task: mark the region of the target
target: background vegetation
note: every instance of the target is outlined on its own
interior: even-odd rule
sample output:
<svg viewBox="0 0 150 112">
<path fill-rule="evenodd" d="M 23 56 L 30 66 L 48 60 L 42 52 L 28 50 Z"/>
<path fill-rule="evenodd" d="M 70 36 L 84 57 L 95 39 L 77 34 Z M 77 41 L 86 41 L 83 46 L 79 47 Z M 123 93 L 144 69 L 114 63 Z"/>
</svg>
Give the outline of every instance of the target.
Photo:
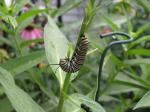
<svg viewBox="0 0 150 112">
<path fill-rule="evenodd" d="M 88 105 L 93 112 L 149 112 L 150 102 L 150 55 L 150 32 L 149 34 L 150 26 L 150 0 L 89 0 L 85 1 L 79 0 L 65 0 L 62 5 L 58 4 L 62 1 L 56 1 L 57 6 L 51 5 L 52 0 L 44 0 L 38 4 L 34 1 L 24 0 L 12 0 L 11 6 L 7 6 L 6 1 L 0 0 L 0 81 L 0 112 L 61 112 L 84 112 L 84 110 L 80 108 L 81 103 Z M 58 64 L 60 58 L 64 58 L 72 53 L 76 43 L 81 33 L 85 33 L 90 42 L 89 48 L 84 65 L 78 73 L 71 74 L 67 74 L 60 69 L 56 70 L 58 66 L 49 64 Z M 111 39 L 100 39 L 98 35 L 117 31 L 126 32 L 136 40 L 128 45 L 117 45 L 111 48 L 111 52 L 108 52 L 104 62 L 103 73 L 102 71 L 101 92 L 98 104 L 94 100 L 98 70 L 100 57 L 104 49 L 111 41 L 120 40 L 124 40 L 124 38 L 120 36 L 116 36 Z M 80 6 L 84 11 L 81 21 L 77 20 L 70 23 L 65 23 L 65 18 L 61 18 L 71 11 L 79 8 Z M 27 39 L 22 37 L 21 32 L 26 29 L 32 28 L 30 27 L 39 29 L 43 33 L 40 38 L 32 39 L 34 38 Z M 26 12 L 23 8 L 29 8 Z M 43 8 L 41 10 L 41 3 Z"/>
</svg>

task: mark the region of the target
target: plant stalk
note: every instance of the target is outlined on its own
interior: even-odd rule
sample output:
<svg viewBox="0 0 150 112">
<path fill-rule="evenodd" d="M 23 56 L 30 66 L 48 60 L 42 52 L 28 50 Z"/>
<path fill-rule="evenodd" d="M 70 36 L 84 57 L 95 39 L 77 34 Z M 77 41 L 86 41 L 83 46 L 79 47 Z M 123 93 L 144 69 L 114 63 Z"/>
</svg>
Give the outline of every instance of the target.
<svg viewBox="0 0 150 112">
<path fill-rule="evenodd" d="M 15 43 L 17 54 L 20 56 L 22 56 L 22 53 L 20 45 L 17 39 L 15 31 L 14 32 L 14 37 L 13 38 Z"/>
<path fill-rule="evenodd" d="M 58 106 L 57 111 L 58 112 L 62 112 L 64 102 L 65 98 L 65 94 L 67 94 L 68 88 L 70 83 L 71 73 L 67 73 L 64 81 L 63 87 L 60 91 L 60 97 Z"/>
</svg>

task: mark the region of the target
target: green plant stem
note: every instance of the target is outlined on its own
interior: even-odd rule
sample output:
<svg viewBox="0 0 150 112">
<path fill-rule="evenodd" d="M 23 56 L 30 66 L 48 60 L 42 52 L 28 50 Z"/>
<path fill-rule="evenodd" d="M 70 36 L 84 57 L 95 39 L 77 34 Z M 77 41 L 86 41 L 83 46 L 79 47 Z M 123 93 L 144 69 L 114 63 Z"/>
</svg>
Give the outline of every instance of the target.
<svg viewBox="0 0 150 112">
<path fill-rule="evenodd" d="M 89 26 L 88 22 L 91 21 L 89 19 L 89 15 L 85 13 L 82 24 L 80 30 L 77 41 L 75 49 L 76 49 L 77 45 L 78 47 L 78 43 L 79 43 L 82 36 L 80 35 L 84 35 L 87 30 Z"/>
<path fill-rule="evenodd" d="M 70 83 L 71 73 L 67 73 L 64 81 L 63 87 L 60 91 L 60 97 L 58 106 L 57 111 L 58 112 L 62 112 L 64 102 L 65 98 L 65 95 L 63 94 L 66 94 Z"/>
<path fill-rule="evenodd" d="M 78 37 L 77 43 L 80 41 L 81 35 L 85 33 L 85 30 L 87 25 L 86 20 L 87 22 L 86 15 L 85 13 L 83 20 L 80 30 Z"/>
<path fill-rule="evenodd" d="M 17 37 L 15 31 L 14 32 L 14 37 L 13 37 L 16 47 L 17 52 L 19 56 L 22 56 L 22 53 L 20 45 L 17 39 Z"/>
</svg>

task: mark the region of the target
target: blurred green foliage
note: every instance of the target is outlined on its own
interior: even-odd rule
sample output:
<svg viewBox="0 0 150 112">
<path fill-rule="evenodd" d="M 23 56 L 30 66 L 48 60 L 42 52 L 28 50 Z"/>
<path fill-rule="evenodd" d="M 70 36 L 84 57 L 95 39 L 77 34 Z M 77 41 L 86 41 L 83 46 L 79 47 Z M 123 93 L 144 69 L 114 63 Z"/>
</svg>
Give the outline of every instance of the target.
<svg viewBox="0 0 150 112">
<path fill-rule="evenodd" d="M 150 109 L 150 57 L 150 32 L 149 34 L 150 26 L 150 0 L 122 0 L 115 2 L 115 0 L 88 0 L 84 2 L 81 0 L 65 0 L 65 3 L 59 8 L 54 8 L 51 4 L 51 0 L 42 1 L 46 9 L 40 9 L 38 4 L 34 4 L 28 0 L 14 0 L 9 8 L 3 0 L 0 0 L 0 79 L 0 112 L 11 112 L 15 111 L 20 112 L 55 112 L 59 103 L 61 90 L 63 89 L 66 74 L 60 68 L 56 70 L 58 66 L 49 64 L 58 64 L 60 58 L 63 58 L 73 51 L 72 47 L 69 47 L 69 53 L 67 54 L 68 47 L 70 40 L 68 34 L 71 34 L 72 37 L 79 37 L 80 33 L 86 32 L 85 34 L 88 38 L 90 42 L 89 48 L 84 65 L 78 73 L 71 74 L 71 78 L 68 87 L 68 92 L 63 93 L 64 101 L 62 112 L 85 112 L 80 106 L 81 103 L 85 103 L 91 108 L 93 112 L 118 112 L 148 112 Z M 99 62 L 100 57 L 104 49 L 111 41 L 118 40 L 123 40 L 124 38 L 120 36 L 109 39 L 100 39 L 98 34 L 117 31 L 125 32 L 135 38 L 135 41 L 126 45 L 117 45 L 112 48 L 105 58 L 102 76 L 102 91 L 99 104 L 94 101 L 93 100 L 95 93 Z M 66 14 L 74 9 L 77 9 L 79 6 L 84 8 L 85 13 L 83 16 L 85 24 L 82 20 L 78 20 L 71 23 L 58 23 L 57 18 Z M 22 40 L 20 37 L 20 32 L 28 26 L 29 25 L 42 29 L 44 32 L 44 37 L 40 39 L 30 40 Z M 47 18 L 48 22 L 45 28 L 39 24 L 33 24 L 33 19 L 40 15 Z M 20 14 L 21 8 L 30 3 L 30 10 Z M 73 40 L 72 43 L 79 41 L 78 38 L 74 38 L 75 42 Z M 80 26 L 81 28 L 79 33 Z"/>
</svg>

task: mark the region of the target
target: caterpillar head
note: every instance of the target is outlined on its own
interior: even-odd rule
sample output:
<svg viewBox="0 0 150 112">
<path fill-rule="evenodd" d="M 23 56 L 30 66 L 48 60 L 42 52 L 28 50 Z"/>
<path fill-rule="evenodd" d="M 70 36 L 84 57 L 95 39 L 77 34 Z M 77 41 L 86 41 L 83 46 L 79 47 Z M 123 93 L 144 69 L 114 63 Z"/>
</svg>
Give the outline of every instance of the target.
<svg viewBox="0 0 150 112">
<path fill-rule="evenodd" d="M 71 59 L 67 57 L 63 59 L 60 59 L 59 64 L 59 65 L 63 65 L 69 62 L 70 60 Z"/>
</svg>

